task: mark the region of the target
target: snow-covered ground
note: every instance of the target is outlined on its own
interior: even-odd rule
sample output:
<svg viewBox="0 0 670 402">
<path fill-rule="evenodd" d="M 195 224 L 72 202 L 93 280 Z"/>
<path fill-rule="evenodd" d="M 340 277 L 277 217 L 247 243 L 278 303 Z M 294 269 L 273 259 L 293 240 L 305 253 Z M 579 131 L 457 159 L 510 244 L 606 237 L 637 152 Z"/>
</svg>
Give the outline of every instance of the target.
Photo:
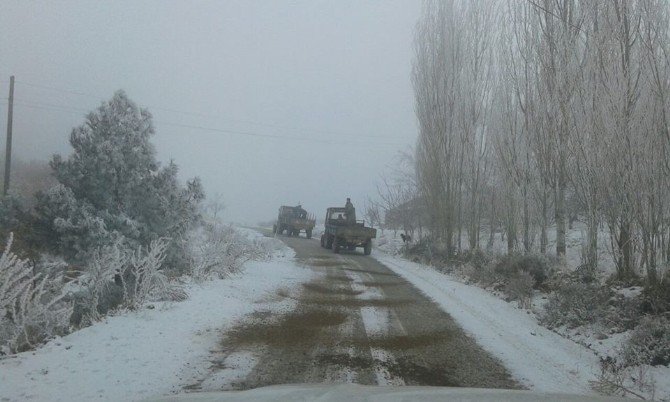
<svg viewBox="0 0 670 402">
<path fill-rule="evenodd" d="M 566 246 L 565 267 L 573 270 L 582 264 L 582 247 L 587 235 L 587 224 L 576 220 L 572 227 L 567 229 L 566 236 Z M 598 268 L 603 275 L 608 275 L 615 271 L 615 267 L 611 247 L 609 233 L 606 227 L 602 227 L 598 233 Z M 376 247 L 389 254 L 398 254 L 404 244 L 400 237 L 401 230 L 395 231 L 386 229 L 382 232 L 378 227 L 378 236 L 376 240 Z M 507 253 L 507 241 L 499 231 L 494 234 L 492 246 L 488 249 L 489 232 L 488 228 L 483 228 L 480 234 L 481 245 L 490 253 L 503 255 Z M 547 230 L 548 243 L 547 248 L 550 252 L 555 251 L 556 243 L 556 231 L 554 225 Z M 534 233 L 532 241 L 532 248 L 533 252 L 539 252 L 539 243 L 538 234 Z M 461 243 L 464 249 L 468 249 L 468 233 L 462 232 Z M 516 248 L 523 248 L 522 244 L 518 243 Z M 415 234 L 414 243 L 418 238 L 418 234 Z"/>
<path fill-rule="evenodd" d="M 97 400 L 110 401 L 131 401 L 178 392 L 210 367 L 209 354 L 217 345 L 224 331 L 246 315 L 258 309 L 270 309 L 279 313 L 293 309 L 292 301 L 263 301 L 265 295 L 281 288 L 292 288 L 309 279 L 312 272 L 293 263 L 293 251 L 277 240 L 269 239 L 275 252 L 274 258 L 267 262 L 248 262 L 242 272 L 226 279 L 187 285 L 188 299 L 177 303 L 154 303 L 141 310 L 108 317 L 103 321 L 62 338 L 55 339 L 37 350 L 23 353 L 0 360 L 0 401 L 42 400 L 85 401 Z M 256 236 L 254 232 L 246 231 L 247 236 Z"/>
<path fill-rule="evenodd" d="M 590 350 L 567 339 L 539 325 L 534 317 L 482 289 L 464 284 L 429 267 L 403 260 L 397 257 L 380 254 L 374 254 L 376 258 L 407 280 L 432 299 L 448 313 L 486 350 L 501 360 L 514 376 L 518 380 L 534 391 L 592 394 L 589 382 L 596 379 L 599 368 L 598 358 Z"/>
<path fill-rule="evenodd" d="M 238 229 L 248 237 L 272 243 L 265 245 L 274 252 L 274 258 L 267 262 L 248 261 L 243 271 L 227 279 L 186 285 L 190 298 L 180 303 L 154 303 L 141 310 L 108 317 L 103 321 L 62 338 L 55 339 L 37 350 L 23 353 L 0 360 L 0 401 L 29 400 L 137 400 L 179 392 L 202 377 L 210 368 L 211 352 L 217 348 L 223 332 L 252 312 L 262 310 L 280 314 L 293 309 L 295 301 L 289 297 L 283 301 L 267 296 L 280 289 L 291 289 L 310 279 L 312 271 L 293 263 L 293 251 L 277 239 L 264 238 L 252 230 Z M 536 391 L 547 392 L 592 394 L 591 381 L 596 380 L 600 370 L 597 352 L 604 353 L 615 347 L 617 338 L 612 337 L 589 349 L 539 325 L 532 311 L 520 309 L 483 289 L 463 283 L 457 277 L 446 275 L 426 266 L 409 262 L 397 256 L 376 252 L 374 256 L 431 298 L 457 321 L 482 347 L 501 360 L 521 383 Z M 231 378 L 215 378 L 219 382 L 228 382 L 245 374 L 256 363 L 253 355 L 233 354 L 225 361 L 228 368 L 220 373 Z M 648 368 L 646 375 L 654 377 L 656 399 L 670 398 L 670 370 L 664 367 Z M 381 331 L 376 325 L 382 319 L 363 312 L 366 332 Z M 590 341 L 590 334 L 582 334 L 581 342 Z"/>
<path fill-rule="evenodd" d="M 557 333 L 540 325 L 534 313 L 528 310 L 518 308 L 517 303 L 509 303 L 484 289 L 461 282 L 461 278 L 439 272 L 431 267 L 411 262 L 396 255 L 379 252 L 373 254 L 375 258 L 386 265 L 432 299 L 456 320 L 482 347 L 502 361 L 516 379 L 533 390 L 541 392 L 594 394 L 592 383 L 597 380 L 600 373 L 600 356 L 611 355 L 628 334 L 619 334 L 603 340 L 591 333 Z M 637 377 L 644 376 L 644 381 L 650 385 L 651 391 L 643 392 L 648 399 L 670 400 L 670 367 L 644 367 L 638 368 Z"/>
</svg>

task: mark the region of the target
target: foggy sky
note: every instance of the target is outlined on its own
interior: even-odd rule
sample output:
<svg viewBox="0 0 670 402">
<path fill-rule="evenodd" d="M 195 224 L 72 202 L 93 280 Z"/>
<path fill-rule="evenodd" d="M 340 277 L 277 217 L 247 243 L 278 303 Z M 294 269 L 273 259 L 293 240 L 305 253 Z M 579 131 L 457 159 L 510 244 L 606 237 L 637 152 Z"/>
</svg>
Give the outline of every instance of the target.
<svg viewBox="0 0 670 402">
<path fill-rule="evenodd" d="M 209 197 L 219 194 L 226 206 L 225 219 L 250 224 L 274 218 L 279 205 L 301 202 L 307 210 L 321 216 L 327 206 L 342 205 L 348 196 L 360 210 L 367 195 L 374 195 L 379 176 L 398 151 L 406 151 L 415 143 L 416 129 L 410 79 L 413 29 L 421 4 L 410 1 L 185 1 L 31 2 L 4 0 L 0 4 L 0 132 L 4 140 L 9 75 L 15 74 L 14 151 L 20 159 L 47 159 L 54 153 L 69 154 L 69 130 L 83 122 L 83 115 L 111 97 L 116 89 L 124 89 L 131 99 L 153 112 L 157 134 L 152 138 L 162 162 L 172 159 L 180 166 L 180 178 L 201 177 Z M 208 131 L 179 125 L 237 132 Z"/>
</svg>

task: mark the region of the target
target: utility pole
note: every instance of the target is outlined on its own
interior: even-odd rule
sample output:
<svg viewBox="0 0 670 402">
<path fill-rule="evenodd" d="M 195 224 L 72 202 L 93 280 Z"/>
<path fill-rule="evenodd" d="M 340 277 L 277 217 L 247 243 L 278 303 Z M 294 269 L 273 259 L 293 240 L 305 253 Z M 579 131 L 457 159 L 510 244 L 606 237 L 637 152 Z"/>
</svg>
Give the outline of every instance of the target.
<svg viewBox="0 0 670 402">
<path fill-rule="evenodd" d="M 16 77 L 12 76 L 10 78 L 10 87 L 8 103 L 7 133 L 6 142 L 5 170 L 4 175 L 4 180 L 3 195 L 6 196 L 8 192 L 9 188 L 10 180 L 11 158 L 12 138 L 12 129 L 13 107 L 14 81 Z"/>
</svg>

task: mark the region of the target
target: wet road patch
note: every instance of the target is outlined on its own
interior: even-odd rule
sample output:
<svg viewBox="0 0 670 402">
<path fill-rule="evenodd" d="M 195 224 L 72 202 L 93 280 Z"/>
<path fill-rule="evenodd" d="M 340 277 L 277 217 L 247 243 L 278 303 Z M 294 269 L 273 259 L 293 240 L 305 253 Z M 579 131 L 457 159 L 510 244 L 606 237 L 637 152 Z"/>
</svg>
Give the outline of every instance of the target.
<svg viewBox="0 0 670 402">
<path fill-rule="evenodd" d="M 445 331 L 442 332 L 406 335 L 378 335 L 372 336 L 360 341 L 361 346 L 368 346 L 387 350 L 392 352 L 423 348 L 424 347 L 429 346 L 448 341 L 452 337 Z"/>
<path fill-rule="evenodd" d="M 361 298 L 330 298 L 324 297 L 322 298 L 308 298 L 302 299 L 303 303 L 322 306 L 337 306 L 349 308 L 374 307 L 394 307 L 408 305 L 416 302 L 412 299 L 400 299 L 378 298 L 365 299 Z"/>
<path fill-rule="evenodd" d="M 328 277 L 327 275 L 327 280 L 330 281 L 346 283 L 351 283 L 355 280 L 347 276 L 333 276 L 329 275 Z"/>
<path fill-rule="evenodd" d="M 329 257 L 312 257 L 300 260 L 305 264 L 317 267 L 344 266 L 348 264 L 342 260 L 328 256 Z"/>
<path fill-rule="evenodd" d="M 353 268 L 346 268 L 345 266 L 344 270 L 347 271 L 358 272 L 367 274 L 372 275 L 379 275 L 396 277 L 397 275 L 393 274 L 395 273 L 388 272 L 374 271 L 361 269 Z"/>
<path fill-rule="evenodd" d="M 365 291 L 359 290 L 354 290 L 348 287 L 342 287 L 340 286 L 336 287 L 332 287 L 319 284 L 315 283 L 307 283 L 302 285 L 307 290 L 318 293 L 332 295 L 344 295 L 355 296 L 363 293 Z"/>
<path fill-rule="evenodd" d="M 406 283 L 404 283 L 400 281 L 363 281 L 358 283 L 363 286 L 370 287 L 391 287 L 404 285 Z"/>
<path fill-rule="evenodd" d="M 316 309 L 308 311 L 295 311 L 276 321 L 268 320 L 251 320 L 229 331 L 222 343 L 227 346 L 245 346 L 257 344 L 262 344 L 281 347 L 296 345 L 300 346 L 318 337 L 321 329 L 325 327 L 336 326 L 346 322 L 347 314 L 343 312 L 326 309 Z"/>
<path fill-rule="evenodd" d="M 449 375 L 449 371 L 444 366 L 438 365 L 432 365 L 421 362 L 416 362 L 412 358 L 402 357 L 393 362 L 383 361 L 371 357 L 353 356 L 346 354 L 340 353 L 338 354 L 322 354 L 317 357 L 319 363 L 326 365 L 335 365 L 350 368 L 356 370 L 383 368 L 395 377 L 402 378 L 408 386 L 418 384 L 432 386 L 461 386 L 458 382 Z"/>
</svg>

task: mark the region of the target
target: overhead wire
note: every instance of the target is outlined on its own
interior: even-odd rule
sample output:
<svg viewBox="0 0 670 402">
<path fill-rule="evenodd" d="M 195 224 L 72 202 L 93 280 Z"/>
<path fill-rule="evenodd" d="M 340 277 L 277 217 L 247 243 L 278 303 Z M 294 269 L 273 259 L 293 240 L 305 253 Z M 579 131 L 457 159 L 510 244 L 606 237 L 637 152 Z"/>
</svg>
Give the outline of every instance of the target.
<svg viewBox="0 0 670 402">
<path fill-rule="evenodd" d="M 232 119 L 214 115 L 163 107 L 152 105 L 147 105 L 143 104 L 140 106 L 153 110 L 158 110 L 186 115 L 243 123 L 263 127 L 286 130 L 320 133 L 338 136 L 346 136 L 360 138 L 389 139 L 389 136 L 377 135 L 366 135 L 338 132 L 338 131 L 291 126 L 272 124 L 245 119 Z M 83 91 L 72 89 L 61 88 L 49 85 L 39 84 L 16 79 L 14 83 L 26 85 L 31 87 L 82 96 L 100 101 L 105 99 L 105 97 L 100 97 Z"/>
<path fill-rule="evenodd" d="M 154 120 L 155 124 L 160 125 L 176 127 L 202 131 L 214 132 L 242 136 L 288 140 L 315 142 L 329 144 L 377 145 L 394 146 L 402 146 L 403 144 L 399 143 L 352 141 L 348 140 L 344 141 L 337 141 L 329 139 L 269 134 L 250 131 L 235 130 L 171 122 L 166 121 Z M 91 111 L 86 109 L 43 102 L 29 101 L 19 98 L 14 98 L 15 105 L 24 107 L 65 112 L 89 113 Z"/>
</svg>

